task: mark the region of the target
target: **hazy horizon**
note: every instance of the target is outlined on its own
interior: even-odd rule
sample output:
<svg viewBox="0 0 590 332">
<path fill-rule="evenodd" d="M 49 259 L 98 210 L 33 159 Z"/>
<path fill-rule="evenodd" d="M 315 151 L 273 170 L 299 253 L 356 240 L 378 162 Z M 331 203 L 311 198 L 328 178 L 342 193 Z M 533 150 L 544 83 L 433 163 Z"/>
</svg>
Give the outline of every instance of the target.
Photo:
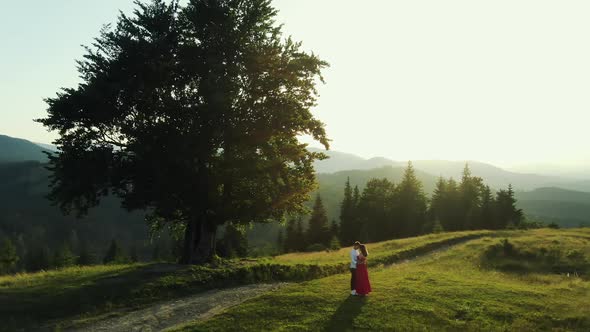
<svg viewBox="0 0 590 332">
<path fill-rule="evenodd" d="M 279 11 L 278 23 L 284 23 L 284 33 L 302 42 L 305 49 L 312 50 L 332 66 L 324 72 L 327 84 L 318 87 L 321 95 L 315 113 L 326 124 L 333 150 L 351 153 L 367 158 L 380 156 L 396 160 L 475 160 L 509 168 L 533 164 L 566 168 L 590 164 L 590 151 L 586 148 L 589 136 L 586 126 L 590 104 L 586 94 L 590 87 L 590 46 L 583 42 L 590 27 L 590 4 L 582 1 L 562 3 L 539 1 L 477 3 L 466 1 L 438 2 L 434 1 L 396 2 L 381 0 L 362 6 L 350 0 L 299 1 L 277 0 L 273 2 Z M 74 62 L 84 54 L 81 44 L 89 45 L 103 24 L 115 22 L 119 8 L 127 13 L 133 8 L 132 0 L 109 0 L 98 3 L 57 0 L 50 3 L 9 3 L 0 15 L 0 35 L 4 43 L 0 66 L 3 77 L 0 83 L 0 133 L 41 143 L 48 143 L 57 136 L 46 131 L 31 119 L 44 116 L 46 107 L 42 98 L 54 96 L 60 87 L 73 87 L 79 82 Z"/>
</svg>

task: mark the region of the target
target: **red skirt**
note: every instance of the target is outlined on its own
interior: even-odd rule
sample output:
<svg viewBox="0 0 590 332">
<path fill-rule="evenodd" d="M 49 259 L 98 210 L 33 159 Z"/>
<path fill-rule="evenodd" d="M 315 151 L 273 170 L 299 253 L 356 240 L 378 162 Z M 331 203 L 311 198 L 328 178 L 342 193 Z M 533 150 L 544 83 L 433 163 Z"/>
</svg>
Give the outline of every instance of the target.
<svg viewBox="0 0 590 332">
<path fill-rule="evenodd" d="M 370 283 L 368 274 L 367 265 L 365 264 L 359 264 L 357 265 L 356 274 L 356 285 L 355 289 L 357 294 L 362 295 L 366 295 L 370 293 L 372 291 Z"/>
</svg>

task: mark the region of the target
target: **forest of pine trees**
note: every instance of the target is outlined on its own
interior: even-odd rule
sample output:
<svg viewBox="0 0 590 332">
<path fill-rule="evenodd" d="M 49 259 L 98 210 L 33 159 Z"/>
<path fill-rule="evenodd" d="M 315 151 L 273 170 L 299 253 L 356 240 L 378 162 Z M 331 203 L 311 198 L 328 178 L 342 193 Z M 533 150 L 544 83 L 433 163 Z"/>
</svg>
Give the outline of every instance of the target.
<svg viewBox="0 0 590 332">
<path fill-rule="evenodd" d="M 518 228 L 522 226 L 524 220 L 522 211 L 516 208 L 516 200 L 511 186 L 493 193 L 480 177 L 473 176 L 468 165 L 465 166 L 460 182 L 453 179 L 439 178 L 432 196 L 429 200 L 424 192 L 422 183 L 418 180 L 413 165 L 409 162 L 400 183 L 396 184 L 386 179 L 370 179 L 361 193 L 358 187 L 352 187 L 349 178 L 344 185 L 344 197 L 340 207 L 340 223 L 335 222 L 329 223 L 320 195 L 316 198 L 307 230 L 303 229 L 302 218 L 290 220 L 287 225 L 286 234 L 280 233 L 279 247 L 286 252 L 309 250 L 336 249 L 343 245 L 351 244 L 357 240 L 363 242 L 373 242 L 445 231 Z"/>
<path fill-rule="evenodd" d="M 362 191 L 357 186 L 352 187 L 348 179 L 344 185 L 344 197 L 340 206 L 340 221 L 329 219 L 321 196 L 316 196 L 309 220 L 305 223 L 302 216 L 288 220 L 285 230 L 279 232 L 277 243 L 280 252 L 313 251 L 338 248 L 342 245 L 349 245 L 355 241 L 374 242 L 436 232 L 484 229 L 522 228 L 523 214 L 517 207 L 512 186 L 495 192 L 478 177 L 473 176 L 467 164 L 460 180 L 439 178 L 432 196 L 428 199 L 410 161 L 399 184 L 384 179 L 370 179 Z M 0 240 L 0 274 L 22 271 L 34 271 L 78 265 L 88 265 L 100 263 L 126 263 L 150 259 L 154 261 L 171 260 L 173 256 L 174 244 L 164 242 L 155 244 L 151 257 L 139 254 L 136 246 L 125 249 L 115 239 L 102 254 L 91 249 L 72 232 L 62 245 L 53 250 L 41 245 L 25 248 L 22 238 Z M 229 223 L 224 229 L 217 247 L 217 253 L 223 257 L 243 257 L 248 255 L 248 243 L 244 227 Z"/>
</svg>

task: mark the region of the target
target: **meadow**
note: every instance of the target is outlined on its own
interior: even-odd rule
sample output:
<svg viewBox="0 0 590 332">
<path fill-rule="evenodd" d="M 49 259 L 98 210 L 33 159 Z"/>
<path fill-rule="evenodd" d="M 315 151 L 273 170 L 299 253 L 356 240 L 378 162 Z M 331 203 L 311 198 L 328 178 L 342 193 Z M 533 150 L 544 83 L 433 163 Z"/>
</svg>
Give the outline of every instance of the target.
<svg viewBox="0 0 590 332">
<path fill-rule="evenodd" d="M 276 330 L 281 331 L 314 330 L 340 331 L 353 330 L 400 331 L 456 331 L 460 330 L 477 331 L 590 331 L 590 281 L 588 266 L 590 259 L 590 229 L 562 230 L 541 230 L 501 232 L 452 247 L 448 250 L 432 253 L 416 260 L 390 266 L 373 267 L 370 272 L 374 292 L 368 297 L 353 297 L 348 294 L 348 275 L 342 274 L 296 284 L 248 301 L 208 321 L 191 323 L 177 328 L 176 331 L 217 331 L 228 330 L 259 331 Z"/>
<path fill-rule="evenodd" d="M 0 330 L 29 329 L 35 327 L 53 328 L 78 326 L 147 306 L 156 302 L 197 293 L 213 288 L 222 288 L 245 284 L 290 281 L 298 282 L 346 273 L 348 269 L 348 247 L 337 251 L 289 254 L 259 259 L 221 260 L 205 266 L 184 266 L 173 264 L 102 265 L 85 267 L 72 267 L 59 270 L 20 274 L 0 277 L 0 318 L 3 323 Z M 412 238 L 388 241 L 369 245 L 372 256 L 371 266 L 384 265 L 397 262 L 460 242 L 493 234 L 487 231 L 470 231 L 464 232 L 434 234 Z"/>
</svg>

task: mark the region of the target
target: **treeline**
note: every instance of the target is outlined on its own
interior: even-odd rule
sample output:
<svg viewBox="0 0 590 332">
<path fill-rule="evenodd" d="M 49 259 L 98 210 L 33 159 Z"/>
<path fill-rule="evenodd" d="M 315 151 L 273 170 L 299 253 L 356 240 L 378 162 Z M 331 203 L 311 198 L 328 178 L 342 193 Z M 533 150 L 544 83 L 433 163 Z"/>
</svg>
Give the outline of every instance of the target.
<svg viewBox="0 0 590 332">
<path fill-rule="evenodd" d="M 83 266 L 101 264 L 126 264 L 138 262 L 175 262 L 182 248 L 180 242 L 168 237 L 159 238 L 144 246 L 124 245 L 115 239 L 111 240 L 109 246 L 105 249 L 98 248 L 78 239 L 75 231 L 72 231 L 68 240 L 54 249 L 42 244 L 31 245 L 22 235 L 16 237 L 0 236 L 0 275 L 19 272 L 33 272 L 75 266 Z M 248 243 L 244 229 L 229 223 L 220 235 L 216 249 L 218 255 L 225 258 L 238 257 L 244 257 L 248 255 Z"/>
<path fill-rule="evenodd" d="M 294 218 L 288 221 L 285 234 L 279 230 L 278 241 L 278 245 L 279 251 L 287 252 L 300 251 L 316 251 L 323 250 L 328 248 L 333 249 L 340 249 L 340 241 L 338 236 L 339 232 L 339 226 L 335 220 L 329 223 L 326 210 L 320 195 L 317 195 L 313 206 L 312 213 L 309 219 L 307 228 L 305 229 L 302 217 Z"/>
<path fill-rule="evenodd" d="M 171 241 L 156 241 L 152 244 L 140 247 L 134 245 L 127 247 L 123 246 L 119 241 L 113 239 L 108 247 L 102 250 L 76 238 L 76 233 L 72 232 L 69 239 L 60 246 L 53 249 L 45 245 L 39 244 L 35 245 L 27 244 L 22 235 L 15 238 L 5 236 L 0 239 L 0 274 L 23 272 L 31 272 L 54 269 L 77 265 L 82 266 L 100 264 L 125 264 L 143 261 L 172 261 L 179 250 Z"/>
<path fill-rule="evenodd" d="M 473 176 L 467 164 L 460 180 L 439 178 L 433 196 L 428 199 L 410 161 L 400 183 L 396 184 L 386 179 L 370 179 L 361 193 L 357 186 L 352 188 L 349 180 L 345 183 L 343 200 L 341 204 L 339 225 L 334 221 L 328 225 L 328 219 L 319 195 L 314 205 L 308 228 L 304 229 L 302 220 L 292 220 L 288 223 L 285 237 L 279 234 L 279 245 L 285 252 L 331 248 L 337 248 L 341 244 L 348 245 L 357 240 L 364 242 L 373 242 L 413 236 L 435 232 L 486 229 L 520 228 L 525 226 L 522 210 L 516 208 L 516 200 L 511 186 L 493 193 L 490 187 L 483 182 L 482 178 Z"/>
</svg>

